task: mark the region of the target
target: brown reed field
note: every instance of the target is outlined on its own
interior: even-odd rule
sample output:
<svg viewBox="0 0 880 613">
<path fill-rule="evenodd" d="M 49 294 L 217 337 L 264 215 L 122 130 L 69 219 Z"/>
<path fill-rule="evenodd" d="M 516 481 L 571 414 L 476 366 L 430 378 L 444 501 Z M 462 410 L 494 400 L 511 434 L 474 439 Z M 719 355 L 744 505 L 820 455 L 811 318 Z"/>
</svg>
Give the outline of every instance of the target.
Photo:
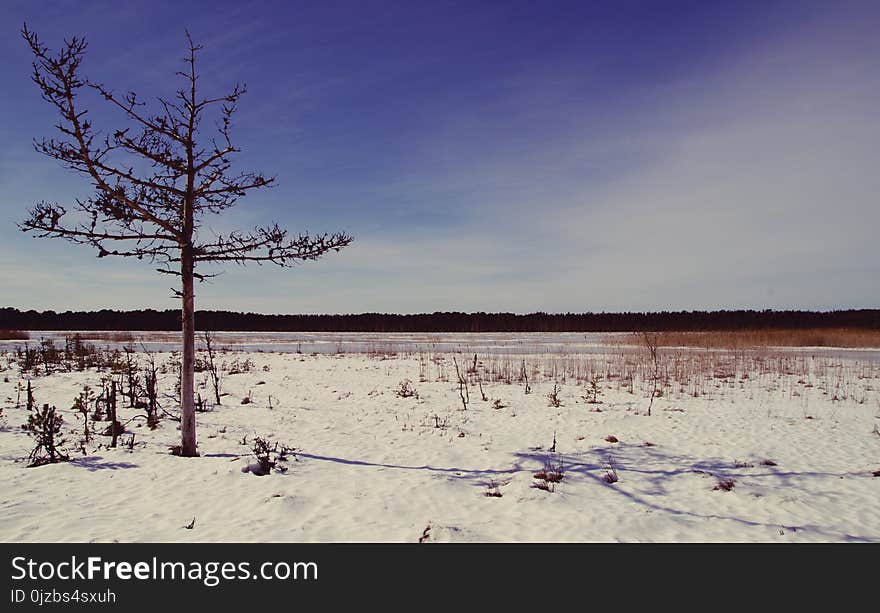
<svg viewBox="0 0 880 613">
<path fill-rule="evenodd" d="M 880 348 L 880 327 L 875 329 L 855 328 L 772 329 L 733 330 L 727 331 L 662 331 L 649 333 L 658 347 L 686 347 L 730 349 L 773 347 L 826 347 L 849 348 Z M 639 345 L 645 342 L 643 333 L 633 333 L 619 338 L 609 339 L 610 342 L 634 345 Z"/>
</svg>

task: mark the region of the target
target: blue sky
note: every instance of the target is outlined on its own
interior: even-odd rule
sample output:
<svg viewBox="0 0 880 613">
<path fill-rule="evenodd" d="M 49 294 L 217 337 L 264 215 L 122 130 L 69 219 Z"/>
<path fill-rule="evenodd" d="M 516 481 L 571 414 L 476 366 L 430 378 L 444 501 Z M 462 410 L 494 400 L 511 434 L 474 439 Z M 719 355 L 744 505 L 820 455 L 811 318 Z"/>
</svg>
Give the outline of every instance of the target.
<svg viewBox="0 0 880 613">
<path fill-rule="evenodd" d="M 0 8 L 3 92 L 0 96 L 0 269 L 4 305 L 41 309 L 176 307 L 168 278 L 142 262 L 96 258 L 89 249 L 61 241 L 32 239 L 14 227 L 40 199 L 64 203 L 89 194 L 88 182 L 33 152 L 31 138 L 50 135 L 55 118 L 29 79 L 31 57 L 17 30 L 25 20 L 53 48 L 74 33 L 90 41 L 84 73 L 118 90 L 134 89 L 144 96 L 173 95 L 186 29 L 205 46 L 201 59 L 204 93 L 224 93 L 235 81 L 248 84 L 235 127 L 239 166 L 278 176 L 278 187 L 244 199 L 226 217 L 205 220 L 216 231 L 277 221 L 295 231 L 349 231 L 356 241 L 341 253 L 292 269 L 230 267 L 218 278 L 197 288 L 197 307 L 267 312 L 579 311 L 744 308 L 839 308 L 879 306 L 880 286 L 877 229 L 880 225 L 880 43 L 879 2 L 655 2 L 4 2 Z M 115 130 L 121 118 L 95 106 L 96 124 Z"/>
</svg>

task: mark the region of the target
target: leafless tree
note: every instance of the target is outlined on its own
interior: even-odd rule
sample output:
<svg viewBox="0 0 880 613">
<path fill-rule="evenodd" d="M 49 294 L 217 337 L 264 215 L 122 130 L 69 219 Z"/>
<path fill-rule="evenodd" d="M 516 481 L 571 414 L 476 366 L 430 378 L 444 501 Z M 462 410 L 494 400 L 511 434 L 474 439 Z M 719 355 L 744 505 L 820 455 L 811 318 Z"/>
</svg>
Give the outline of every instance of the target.
<svg viewBox="0 0 880 613">
<path fill-rule="evenodd" d="M 453 356 L 453 360 L 455 367 L 459 385 L 459 391 L 464 410 L 466 410 L 469 402 L 469 394 L 467 380 L 462 375 L 459 369 L 456 358 Z"/>
<path fill-rule="evenodd" d="M 95 248 L 99 258 L 107 256 L 135 257 L 156 264 L 159 272 L 179 276 L 181 289 L 174 292 L 182 301 L 183 360 L 181 382 L 181 456 L 198 456 L 194 404 L 194 281 L 212 276 L 196 269 L 201 264 L 221 262 L 268 262 L 284 266 L 315 259 L 351 244 L 352 239 L 347 233 L 291 235 L 277 224 L 205 238 L 198 232 L 206 215 L 222 213 L 253 190 L 271 186 L 276 179 L 257 172 L 235 172 L 231 157 L 240 151 L 231 141 L 232 118 L 246 87 L 237 84 L 225 95 L 204 98 L 198 91 L 197 54 L 201 48 L 189 37 L 184 70 L 177 73 L 183 84 L 172 98 L 158 98 L 154 112 L 133 92 L 121 94 L 80 74 L 87 45 L 79 36 L 66 40 L 62 49 L 53 53 L 25 24 L 21 33 L 35 55 L 32 78 L 44 99 L 59 111 L 58 138 L 34 140 L 37 151 L 62 163 L 66 167 L 89 178 L 95 194 L 68 207 L 55 203 L 39 202 L 19 228 L 40 237 L 60 238 Z M 89 91 L 121 114 L 125 122 L 122 128 L 104 132 L 95 130 L 80 97 Z M 206 118 L 216 119 L 216 133 L 204 137 L 201 127 Z"/>
<path fill-rule="evenodd" d="M 648 349 L 653 367 L 652 378 L 652 390 L 647 415 L 650 417 L 654 399 L 658 394 L 658 384 L 660 377 L 660 365 L 658 353 L 658 345 L 656 336 L 649 335 L 647 332 L 643 332 L 643 338 Z"/>
<path fill-rule="evenodd" d="M 215 401 L 215 405 L 219 406 L 221 403 L 221 398 L 222 374 L 215 358 L 215 350 L 214 346 L 215 336 L 212 332 L 205 330 L 204 335 L 205 343 L 208 360 L 207 366 L 211 380 Z"/>
</svg>

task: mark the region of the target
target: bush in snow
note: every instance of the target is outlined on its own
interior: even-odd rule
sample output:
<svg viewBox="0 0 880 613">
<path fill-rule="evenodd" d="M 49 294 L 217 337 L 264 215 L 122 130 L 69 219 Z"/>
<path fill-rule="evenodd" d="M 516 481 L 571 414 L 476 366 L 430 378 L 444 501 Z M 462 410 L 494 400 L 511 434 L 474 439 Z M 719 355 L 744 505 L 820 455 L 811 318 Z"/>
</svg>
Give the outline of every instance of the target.
<svg viewBox="0 0 880 613">
<path fill-rule="evenodd" d="M 412 397 L 418 399 L 419 395 L 413 386 L 412 381 L 408 379 L 403 379 L 399 384 L 399 386 L 395 393 L 399 397 L 404 398 L 408 398 Z"/>
<path fill-rule="evenodd" d="M 582 397 L 587 404 L 600 404 L 603 402 L 598 398 L 602 392 L 600 387 L 598 377 L 594 375 L 589 381 L 589 387 L 585 389 L 585 392 Z"/>
<path fill-rule="evenodd" d="M 44 404 L 42 408 L 33 407 L 27 423 L 22 426 L 35 441 L 35 446 L 28 457 L 30 468 L 51 463 L 56 463 L 69 460 L 69 456 L 65 453 L 61 452 L 59 448 L 63 446 L 65 441 L 61 434 L 63 419 L 57 412 L 56 407 Z"/>
<path fill-rule="evenodd" d="M 733 490 L 736 482 L 735 479 L 729 478 L 719 478 L 716 484 L 713 488 L 713 490 L 718 491 L 723 491 L 728 492 Z"/>
<path fill-rule="evenodd" d="M 613 484 L 619 481 L 619 476 L 616 470 L 616 467 L 613 459 L 609 458 L 607 462 L 607 467 L 605 473 L 602 478 L 604 482 L 609 484 Z"/>
<path fill-rule="evenodd" d="M 548 394 L 549 406 L 558 408 L 562 406 L 563 403 L 559 397 L 559 392 L 561 391 L 557 383 L 554 382 L 553 390 Z"/>
<path fill-rule="evenodd" d="M 555 491 L 555 485 L 563 480 L 565 473 L 564 467 L 562 461 L 553 464 L 549 459 L 545 461 L 543 469 L 535 473 L 533 476 L 536 481 L 531 486 L 551 493 Z"/>
<path fill-rule="evenodd" d="M 286 464 L 289 455 L 293 455 L 294 449 L 282 444 L 258 437 L 254 437 L 252 447 L 252 452 L 257 461 L 256 464 L 250 464 L 243 469 L 244 472 L 250 472 L 255 475 L 262 476 L 270 474 L 273 469 L 279 472 L 286 472 L 287 468 Z"/>
</svg>

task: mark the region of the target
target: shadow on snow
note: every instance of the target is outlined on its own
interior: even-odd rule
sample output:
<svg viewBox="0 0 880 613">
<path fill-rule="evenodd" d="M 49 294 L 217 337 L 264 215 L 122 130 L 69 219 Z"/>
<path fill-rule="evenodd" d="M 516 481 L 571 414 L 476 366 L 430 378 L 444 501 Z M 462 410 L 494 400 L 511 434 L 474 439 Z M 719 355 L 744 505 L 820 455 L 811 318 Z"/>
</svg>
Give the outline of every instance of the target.
<svg viewBox="0 0 880 613">
<path fill-rule="evenodd" d="M 759 485 L 775 489 L 795 488 L 811 497 L 822 493 L 815 490 L 816 480 L 830 478 L 853 478 L 866 477 L 862 472 L 839 473 L 815 471 L 809 472 L 790 471 L 778 466 L 737 466 L 736 462 L 714 458 L 704 459 L 667 453 L 658 447 L 622 443 L 611 448 L 595 448 L 571 454 L 534 451 L 513 454 L 514 460 L 508 468 L 483 468 L 477 469 L 384 463 L 299 452 L 298 457 L 359 467 L 424 471 L 441 474 L 451 479 L 470 481 L 481 487 L 491 486 L 495 478 L 524 471 L 531 473 L 540 469 L 549 461 L 563 464 L 567 484 L 576 482 L 574 478 L 591 482 L 608 489 L 625 500 L 668 515 L 733 522 L 744 526 L 807 532 L 832 540 L 875 542 L 877 537 L 844 534 L 829 527 L 812 524 L 795 525 L 761 521 L 719 513 L 706 513 L 673 507 L 661 498 L 669 494 L 669 487 L 674 479 L 692 477 L 711 477 L 717 479 L 735 479 L 750 486 Z M 608 484 L 603 480 L 611 462 L 624 484 Z M 640 474 L 638 483 L 626 482 L 626 474 Z M 706 490 L 711 491 L 711 484 L 707 483 Z M 718 491 L 717 496 L 729 495 Z"/>
<path fill-rule="evenodd" d="M 115 470 L 137 468 L 137 464 L 126 462 L 117 462 L 103 461 L 103 457 L 99 456 L 91 456 L 87 457 L 70 459 L 70 464 L 84 468 L 90 471 L 105 470 Z"/>
</svg>

